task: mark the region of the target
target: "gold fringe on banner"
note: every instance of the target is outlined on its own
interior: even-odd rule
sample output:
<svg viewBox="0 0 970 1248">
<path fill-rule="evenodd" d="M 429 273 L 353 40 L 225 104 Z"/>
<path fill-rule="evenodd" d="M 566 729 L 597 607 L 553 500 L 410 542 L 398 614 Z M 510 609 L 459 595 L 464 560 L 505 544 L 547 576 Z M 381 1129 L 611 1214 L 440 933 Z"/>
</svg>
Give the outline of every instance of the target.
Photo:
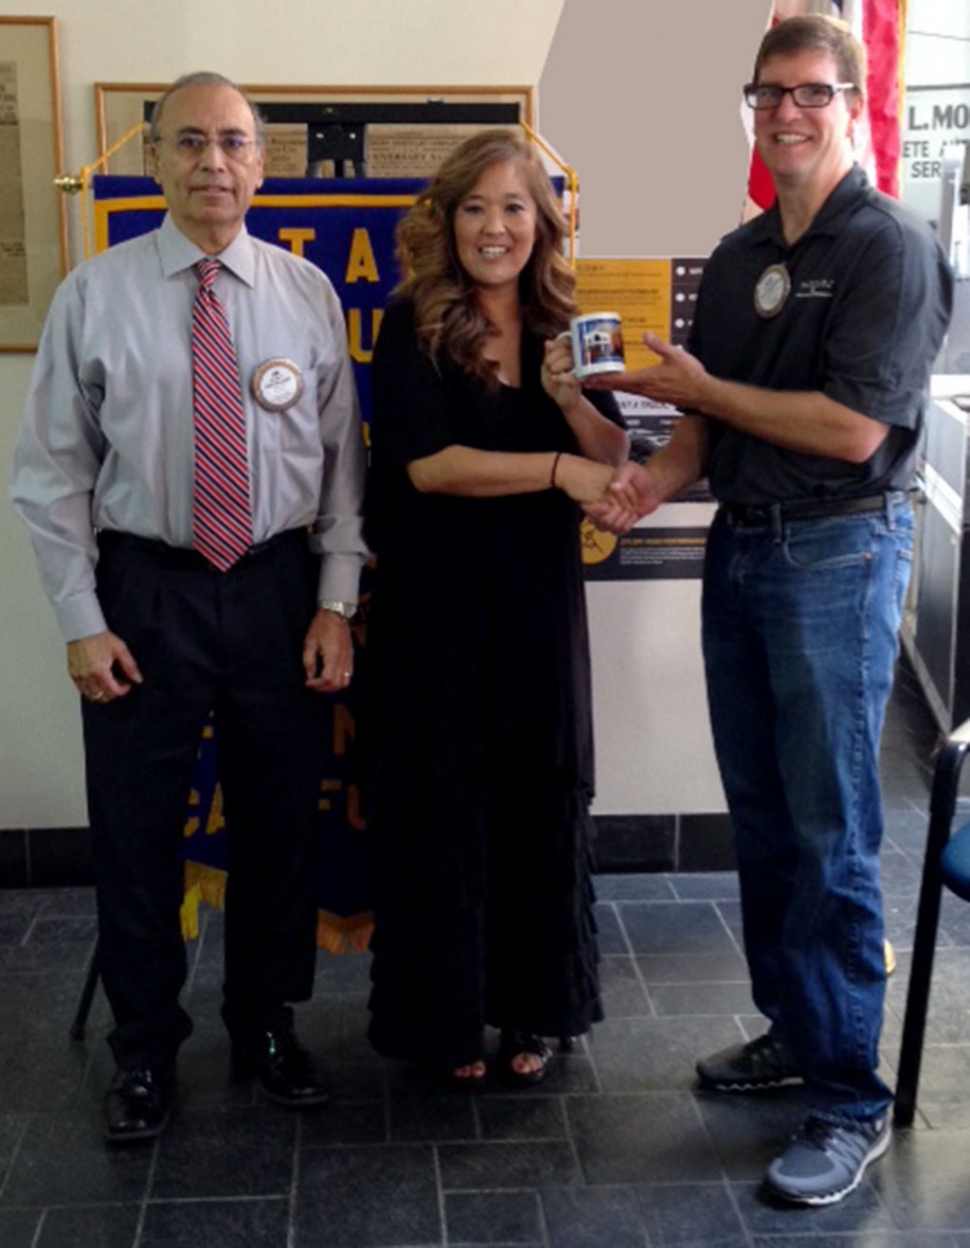
<svg viewBox="0 0 970 1248">
<path fill-rule="evenodd" d="M 228 872 L 188 860 L 185 864 L 185 891 L 180 914 L 183 939 L 189 941 L 199 937 L 199 904 L 204 903 L 220 910 L 224 909 Z M 317 932 L 317 946 L 333 954 L 359 954 L 367 950 L 373 929 L 373 915 L 369 911 L 346 918 L 321 909 L 318 913 Z"/>
<path fill-rule="evenodd" d="M 317 946 L 333 954 L 359 954 L 367 951 L 373 929 L 373 915 L 369 911 L 347 918 L 343 918 L 324 910 L 318 910 Z"/>
</svg>

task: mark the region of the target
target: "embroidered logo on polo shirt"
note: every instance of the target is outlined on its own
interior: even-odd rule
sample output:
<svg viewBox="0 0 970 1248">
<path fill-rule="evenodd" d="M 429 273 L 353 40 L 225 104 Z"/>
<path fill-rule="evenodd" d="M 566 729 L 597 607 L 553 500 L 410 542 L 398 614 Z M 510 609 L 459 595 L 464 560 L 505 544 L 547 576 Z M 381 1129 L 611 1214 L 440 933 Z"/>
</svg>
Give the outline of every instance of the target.
<svg viewBox="0 0 970 1248">
<path fill-rule="evenodd" d="M 832 298 L 834 288 L 834 279 L 818 278 L 814 279 L 802 279 L 799 284 L 795 293 L 795 298 Z"/>
</svg>

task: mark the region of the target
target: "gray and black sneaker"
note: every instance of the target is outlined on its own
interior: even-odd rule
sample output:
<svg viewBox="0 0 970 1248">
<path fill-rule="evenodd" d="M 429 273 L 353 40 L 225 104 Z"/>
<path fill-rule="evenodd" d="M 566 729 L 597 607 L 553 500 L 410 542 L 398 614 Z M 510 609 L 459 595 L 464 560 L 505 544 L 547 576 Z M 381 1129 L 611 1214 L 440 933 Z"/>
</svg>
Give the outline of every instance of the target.
<svg viewBox="0 0 970 1248">
<path fill-rule="evenodd" d="M 766 1174 L 766 1186 L 770 1193 L 786 1201 L 811 1206 L 821 1206 L 839 1202 L 859 1185 L 868 1165 L 887 1151 L 891 1138 L 891 1128 L 887 1116 L 854 1127 L 838 1126 L 811 1116 L 794 1137 L 785 1153 L 771 1164 Z"/>
<path fill-rule="evenodd" d="M 707 1089 L 742 1092 L 765 1090 L 802 1082 L 802 1078 L 785 1044 L 772 1030 L 745 1044 L 732 1046 L 696 1063 L 696 1070 L 702 1085 Z"/>
</svg>

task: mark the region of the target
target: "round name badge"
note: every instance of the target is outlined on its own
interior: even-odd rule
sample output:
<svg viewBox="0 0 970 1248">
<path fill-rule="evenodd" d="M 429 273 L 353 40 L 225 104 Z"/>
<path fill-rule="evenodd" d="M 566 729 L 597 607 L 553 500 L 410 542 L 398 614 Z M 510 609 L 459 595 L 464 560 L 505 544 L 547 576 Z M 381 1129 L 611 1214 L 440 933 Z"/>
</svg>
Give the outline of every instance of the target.
<svg viewBox="0 0 970 1248">
<path fill-rule="evenodd" d="M 260 365 L 253 374 L 251 386 L 252 393 L 258 404 L 266 410 L 274 412 L 284 412 L 298 401 L 304 391 L 304 380 L 300 368 L 293 362 L 284 358 L 273 358 Z"/>
<path fill-rule="evenodd" d="M 775 264 L 765 269 L 757 281 L 754 294 L 754 306 L 758 315 L 764 319 L 771 319 L 781 311 L 791 290 L 791 278 L 784 264 Z"/>
</svg>

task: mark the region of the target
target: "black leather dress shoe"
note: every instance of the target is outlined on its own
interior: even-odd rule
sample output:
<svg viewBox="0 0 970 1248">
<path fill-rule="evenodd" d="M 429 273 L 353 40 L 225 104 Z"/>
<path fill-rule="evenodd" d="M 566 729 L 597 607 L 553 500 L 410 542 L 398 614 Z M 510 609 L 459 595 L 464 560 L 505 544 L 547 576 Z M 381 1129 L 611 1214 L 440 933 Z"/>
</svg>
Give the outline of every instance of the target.
<svg viewBox="0 0 970 1248">
<path fill-rule="evenodd" d="M 107 1141 L 114 1144 L 134 1143 L 156 1138 L 167 1127 L 174 1097 L 174 1066 L 118 1070 L 104 1097 L 105 1133 Z"/>
<path fill-rule="evenodd" d="M 317 1074 L 312 1056 L 297 1040 L 291 1022 L 253 1033 L 243 1037 L 232 1037 L 233 1076 L 238 1079 L 255 1078 L 264 1094 L 277 1103 L 294 1108 L 318 1106 L 330 1099 L 328 1089 Z"/>
</svg>

